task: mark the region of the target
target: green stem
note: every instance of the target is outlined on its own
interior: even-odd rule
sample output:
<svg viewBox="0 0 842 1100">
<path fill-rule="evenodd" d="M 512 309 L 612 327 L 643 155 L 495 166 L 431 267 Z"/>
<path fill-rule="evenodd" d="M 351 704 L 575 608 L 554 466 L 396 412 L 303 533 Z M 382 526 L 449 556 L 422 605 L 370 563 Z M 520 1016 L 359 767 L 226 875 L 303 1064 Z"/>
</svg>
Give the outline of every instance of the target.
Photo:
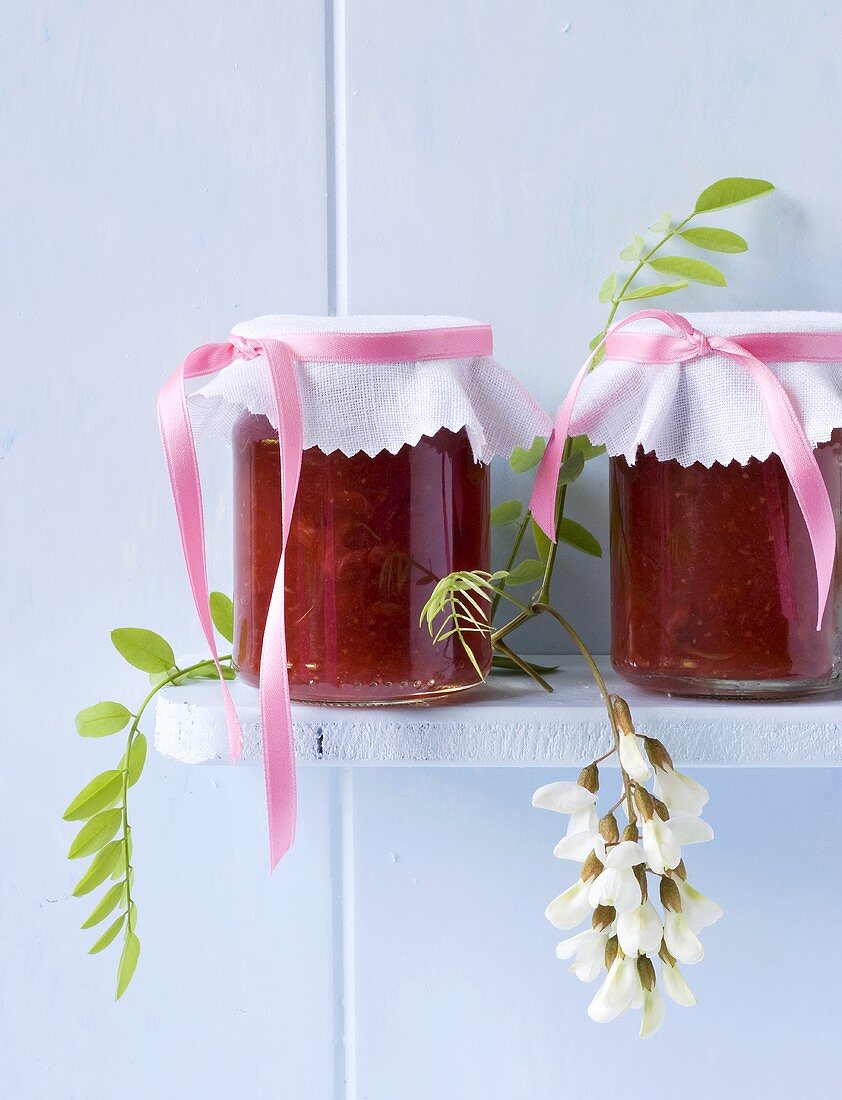
<svg viewBox="0 0 842 1100">
<path fill-rule="evenodd" d="M 510 572 L 524 537 L 528 525 L 530 520 L 531 513 L 527 510 L 520 523 L 516 537 L 504 568 L 506 572 Z M 501 580 L 499 583 L 500 592 L 495 592 L 491 605 L 488 618 L 489 623 L 493 622 L 494 617 L 498 608 L 502 596 L 501 592 L 506 586 L 505 580 Z"/>
<path fill-rule="evenodd" d="M 123 769 L 122 813 L 123 835 L 122 839 L 124 850 L 126 897 L 127 929 L 130 928 L 132 916 L 131 875 L 129 840 L 131 833 L 128 821 L 128 786 L 130 753 L 135 738 L 139 730 L 139 723 L 150 702 L 161 689 L 182 677 L 213 663 L 211 659 L 205 659 L 183 669 L 175 668 L 150 690 L 142 702 L 132 721 L 129 731 Z M 219 661 L 231 661 L 232 655 L 227 653 Z"/>
<path fill-rule="evenodd" d="M 499 641 L 494 648 L 511 660 L 515 664 L 525 673 L 533 679 L 547 692 L 552 693 L 553 688 L 540 674 L 521 658 L 503 642 Z"/>
</svg>

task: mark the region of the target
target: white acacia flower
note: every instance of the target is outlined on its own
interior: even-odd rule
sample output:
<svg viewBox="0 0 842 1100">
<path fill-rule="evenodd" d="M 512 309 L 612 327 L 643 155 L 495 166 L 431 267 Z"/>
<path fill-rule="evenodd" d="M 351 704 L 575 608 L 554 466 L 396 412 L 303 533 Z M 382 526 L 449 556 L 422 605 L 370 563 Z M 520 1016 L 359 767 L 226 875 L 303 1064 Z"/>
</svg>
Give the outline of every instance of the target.
<svg viewBox="0 0 842 1100">
<path fill-rule="evenodd" d="M 630 1008 L 640 985 L 635 960 L 618 955 L 612 964 L 605 979 L 588 1007 L 588 1014 L 592 1020 L 599 1023 L 608 1022 L 620 1016 Z"/>
<path fill-rule="evenodd" d="M 575 954 L 576 960 L 570 969 L 580 981 L 591 982 L 597 978 L 605 966 L 605 948 L 611 932 L 607 929 L 589 929 L 560 942 L 555 950 L 558 959 L 571 959 Z"/>
<path fill-rule="evenodd" d="M 671 955 L 679 961 L 688 965 L 699 962 L 705 953 L 701 943 L 683 915 L 668 909 L 665 913 L 664 940 Z"/>
<path fill-rule="evenodd" d="M 696 999 L 678 966 L 663 962 L 661 970 L 661 974 L 665 992 L 677 1004 L 686 1007 L 692 1007 L 697 1003 Z"/>
<path fill-rule="evenodd" d="M 714 832 L 710 824 L 698 817 L 687 814 L 678 814 L 670 817 L 668 824 L 670 831 L 680 845 L 686 845 L 705 842 L 714 839 Z"/>
<path fill-rule="evenodd" d="M 586 810 L 596 803 L 597 795 L 574 781 L 558 781 L 542 786 L 533 793 L 532 805 L 537 808 L 545 808 L 559 813 L 572 814 Z"/>
<path fill-rule="evenodd" d="M 663 874 L 665 870 L 675 868 L 681 860 L 681 852 L 680 843 L 672 829 L 672 822 L 663 822 L 656 813 L 650 820 L 642 822 L 641 837 L 644 850 L 649 867 L 658 874 Z"/>
<path fill-rule="evenodd" d="M 637 865 L 645 862 L 645 856 L 638 844 L 632 841 L 624 841 L 611 848 L 606 856 L 603 869 L 590 885 L 589 898 L 591 906 L 604 905 L 613 905 L 618 914 L 624 913 L 641 905 L 642 897 L 641 890 L 633 869 Z"/>
<path fill-rule="evenodd" d="M 604 843 L 598 831 L 598 818 L 594 806 L 590 806 L 586 809 L 570 815 L 566 836 L 559 841 L 554 850 L 554 854 L 557 858 L 583 862 L 593 850 L 602 859 L 604 855 Z"/>
<path fill-rule="evenodd" d="M 643 990 L 643 1012 L 639 1034 L 640 1038 L 646 1038 L 656 1033 L 662 1025 L 665 1015 L 665 1006 L 656 985 L 650 990 Z"/>
<path fill-rule="evenodd" d="M 545 911 L 545 915 L 552 925 L 561 930 L 568 930 L 577 926 L 594 907 L 589 900 L 589 885 L 580 878 L 570 887 L 550 902 Z"/>
<path fill-rule="evenodd" d="M 633 732 L 621 732 L 619 739 L 619 756 L 622 767 L 630 777 L 640 783 L 646 782 L 650 776 L 650 770 L 638 739 Z"/>
<path fill-rule="evenodd" d="M 708 791 L 700 784 L 689 776 L 670 768 L 655 767 L 654 793 L 666 804 L 672 814 L 684 813 L 698 817 L 709 800 Z"/>
<path fill-rule="evenodd" d="M 723 909 L 714 901 L 677 876 L 673 876 L 678 889 L 682 904 L 681 911 L 691 930 L 696 933 L 718 921 L 723 914 Z"/>
<path fill-rule="evenodd" d="M 650 954 L 659 950 L 663 934 L 663 927 L 659 914 L 653 905 L 647 900 L 637 907 L 620 914 L 617 921 L 617 934 L 620 947 L 625 954 L 636 958 L 638 954 Z"/>
</svg>

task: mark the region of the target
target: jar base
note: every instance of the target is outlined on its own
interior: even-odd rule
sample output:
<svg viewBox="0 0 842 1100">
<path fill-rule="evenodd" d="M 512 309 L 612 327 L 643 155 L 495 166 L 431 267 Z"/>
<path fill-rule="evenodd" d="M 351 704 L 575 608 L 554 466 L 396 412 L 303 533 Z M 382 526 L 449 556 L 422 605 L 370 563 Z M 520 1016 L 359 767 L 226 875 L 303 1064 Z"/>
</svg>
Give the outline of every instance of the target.
<svg viewBox="0 0 842 1100">
<path fill-rule="evenodd" d="M 388 706 L 430 702 L 457 693 L 481 686 L 485 680 L 477 680 L 469 682 L 431 683 L 417 682 L 398 683 L 338 685 L 316 684 L 312 685 L 290 684 L 290 697 L 293 702 L 335 706 Z M 238 676 L 251 686 L 257 687 L 260 681 L 250 673 L 238 668 Z M 372 697 L 374 692 L 381 692 L 376 698 Z"/>
<path fill-rule="evenodd" d="M 752 701 L 779 701 L 842 690 L 842 671 L 830 674 L 822 680 L 789 678 L 771 679 L 734 679 L 699 677 L 663 672 L 647 672 L 612 662 L 615 671 L 627 681 L 652 692 L 681 697 Z"/>
</svg>

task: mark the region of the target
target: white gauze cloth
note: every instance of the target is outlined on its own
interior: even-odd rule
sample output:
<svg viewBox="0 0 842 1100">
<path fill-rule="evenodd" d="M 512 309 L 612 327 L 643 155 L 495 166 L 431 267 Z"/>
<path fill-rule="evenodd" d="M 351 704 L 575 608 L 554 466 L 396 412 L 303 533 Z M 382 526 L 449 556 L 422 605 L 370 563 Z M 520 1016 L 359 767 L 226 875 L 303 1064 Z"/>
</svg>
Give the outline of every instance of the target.
<svg viewBox="0 0 842 1100">
<path fill-rule="evenodd" d="M 300 362 L 296 365 L 302 413 L 304 449 L 315 446 L 328 453 L 338 450 L 349 456 L 361 451 L 373 456 L 385 449 L 392 453 L 444 428 L 454 432 L 465 428 L 476 460 L 486 462 L 494 455 L 509 456 L 515 447 L 529 448 L 537 436 L 549 436 L 552 424 L 547 414 L 516 379 L 490 357 L 465 358 L 378 364 Z M 265 356 L 249 360 L 237 359 L 188 398 L 191 420 L 196 437 L 221 436 L 230 439 L 232 427 L 244 413 L 262 414 L 273 422 L 273 402 Z M 377 333 L 476 326 L 479 322 L 463 318 L 428 316 L 378 316 L 322 317 L 284 315 L 261 317 L 235 326 L 232 334 L 250 340 L 303 332 Z"/>
<path fill-rule="evenodd" d="M 746 368 L 729 357 L 715 354 L 682 364 L 649 364 L 605 359 L 584 380 L 571 421 L 571 432 L 588 435 L 593 443 L 605 445 L 610 455 L 623 455 L 629 463 L 634 462 L 638 447 L 662 460 L 675 459 L 682 465 L 739 462 L 744 465 L 750 458 L 765 459 L 776 450 L 760 394 Z M 767 364 L 786 389 L 812 446 L 828 440 L 835 429 L 842 426 L 842 363 L 788 362 Z M 687 320 L 704 335 L 739 338 L 742 333 L 842 331 L 842 313 L 776 311 L 772 312 L 718 312 L 685 314 Z M 628 325 L 628 331 L 667 332 L 657 320 L 645 319 Z"/>
</svg>

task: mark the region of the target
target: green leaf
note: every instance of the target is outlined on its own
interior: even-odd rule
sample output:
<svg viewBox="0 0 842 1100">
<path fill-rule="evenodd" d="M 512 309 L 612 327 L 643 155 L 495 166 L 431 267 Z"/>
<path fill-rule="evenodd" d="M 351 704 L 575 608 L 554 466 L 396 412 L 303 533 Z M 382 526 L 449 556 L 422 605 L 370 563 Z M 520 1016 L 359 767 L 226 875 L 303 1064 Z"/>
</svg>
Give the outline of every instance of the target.
<svg viewBox="0 0 842 1100">
<path fill-rule="evenodd" d="M 686 280 L 681 280 L 676 282 L 643 286 L 627 292 L 623 297 L 623 301 L 635 300 L 649 298 L 663 295 L 683 289 L 689 284 Z"/>
<path fill-rule="evenodd" d="M 97 776 L 86 785 L 69 804 L 63 815 L 65 821 L 86 820 L 102 810 L 112 805 L 122 792 L 122 773 L 118 770 L 107 770 Z"/>
<path fill-rule="evenodd" d="M 527 675 L 524 670 L 508 657 L 502 654 L 494 654 L 492 658 L 492 668 L 501 671 L 518 673 L 522 675 Z M 559 669 L 560 665 L 550 666 L 542 665 L 523 659 L 522 659 L 527 666 L 539 674 L 551 673 Z"/>
<path fill-rule="evenodd" d="M 657 220 L 649 227 L 652 232 L 659 233 L 663 233 L 668 232 L 671 227 L 672 221 L 672 217 L 670 211 L 664 211 L 658 220 Z"/>
<path fill-rule="evenodd" d="M 530 521 L 532 537 L 540 560 L 542 565 L 546 565 L 549 556 L 550 548 L 552 544 L 550 539 L 546 535 L 533 518 Z"/>
<path fill-rule="evenodd" d="M 679 235 L 688 243 L 707 250 L 722 253 L 740 253 L 748 250 L 748 243 L 740 235 L 724 229 L 709 227 L 695 227 L 682 231 Z"/>
<path fill-rule="evenodd" d="M 126 935 L 123 949 L 118 967 L 116 992 L 115 1000 L 119 1000 L 130 983 L 135 971 L 140 952 L 140 941 L 133 931 L 129 930 Z"/>
<path fill-rule="evenodd" d="M 107 736 L 118 732 L 124 728 L 132 718 L 131 712 L 122 704 L 112 701 L 104 701 L 82 710 L 76 715 L 76 728 L 80 736 L 94 738 Z"/>
<path fill-rule="evenodd" d="M 128 762 L 128 786 L 132 786 L 137 782 L 141 775 L 146 761 L 148 748 L 146 737 L 140 732 L 133 741 L 129 751 Z"/>
<path fill-rule="evenodd" d="M 111 874 L 113 880 L 121 879 L 127 873 L 125 854 L 125 850 L 123 850 L 121 858 Z M 128 860 L 131 861 L 133 847 L 133 843 L 131 833 L 131 827 L 128 828 Z M 128 877 L 130 882 L 133 882 L 134 873 L 132 868 L 128 868 Z M 122 845 L 121 840 L 114 843 L 118 843 Z"/>
<path fill-rule="evenodd" d="M 516 473 L 526 472 L 540 462 L 546 448 L 546 441 L 541 437 L 536 437 L 528 451 L 518 447 L 513 450 L 509 460 L 510 467 Z"/>
<path fill-rule="evenodd" d="M 168 642 L 155 632 L 139 628 L 119 628 L 111 631 L 111 638 L 115 647 L 128 663 L 137 668 L 148 673 L 167 672 L 176 664 L 174 652 Z"/>
<path fill-rule="evenodd" d="M 233 644 L 234 630 L 234 606 L 232 600 L 222 592 L 215 591 L 210 593 L 209 603 L 212 620 L 216 629 L 223 638 Z"/>
<path fill-rule="evenodd" d="M 73 896 L 78 897 L 88 893 L 102 883 L 123 860 L 124 852 L 122 840 L 115 840 L 106 845 L 95 857 L 86 872 L 77 884 L 73 891 Z"/>
<path fill-rule="evenodd" d="M 616 289 L 617 281 L 615 272 L 612 271 L 600 288 L 598 297 L 600 303 L 606 304 L 612 301 Z"/>
<path fill-rule="evenodd" d="M 125 881 L 120 881 L 109 889 L 80 928 L 87 929 L 96 925 L 106 918 L 116 907 L 120 902 L 125 890 Z"/>
<path fill-rule="evenodd" d="M 569 484 L 578 479 L 584 469 L 585 459 L 581 451 L 572 451 L 567 460 L 561 465 L 557 484 L 562 485 Z"/>
<path fill-rule="evenodd" d="M 125 923 L 126 917 L 126 913 L 122 913 L 108 928 L 93 945 L 88 953 L 92 955 L 100 952 L 114 940 Z"/>
<path fill-rule="evenodd" d="M 509 586 L 517 586 L 531 583 L 543 577 L 544 567 L 540 561 L 533 559 L 524 559 L 509 573 L 505 583 Z"/>
<path fill-rule="evenodd" d="M 117 832 L 122 822 L 122 811 L 118 809 L 108 809 L 98 813 L 83 825 L 72 843 L 68 852 L 68 859 L 80 858 L 91 855 L 103 848 Z"/>
<path fill-rule="evenodd" d="M 674 275 L 702 284 L 716 286 L 726 286 L 727 282 L 724 274 L 712 265 L 704 261 L 689 257 L 679 256 L 666 256 L 651 260 L 649 266 L 659 274 Z"/>
<path fill-rule="evenodd" d="M 729 207 L 751 201 L 775 189 L 772 183 L 759 179 L 735 177 L 721 179 L 704 190 L 696 200 L 695 212 L 700 213 Z"/>
<path fill-rule="evenodd" d="M 490 517 L 490 524 L 493 526 L 502 526 L 511 524 L 517 521 L 520 517 L 522 510 L 522 504 L 516 500 L 508 500 L 499 504 L 491 510 Z"/>
<path fill-rule="evenodd" d="M 596 537 L 580 524 L 565 517 L 561 522 L 558 535 L 559 540 L 577 548 L 590 555 L 597 557 L 602 557 L 602 548 Z"/>
<path fill-rule="evenodd" d="M 620 258 L 625 261 L 634 261 L 640 259 L 643 254 L 645 243 L 643 237 L 636 234 L 633 238 L 632 243 L 624 248 L 620 253 Z"/>
<path fill-rule="evenodd" d="M 580 451 L 583 455 L 585 462 L 600 456 L 606 452 L 606 445 L 593 445 L 586 435 L 578 435 L 570 438 L 571 446 L 571 454 Z"/>
</svg>

